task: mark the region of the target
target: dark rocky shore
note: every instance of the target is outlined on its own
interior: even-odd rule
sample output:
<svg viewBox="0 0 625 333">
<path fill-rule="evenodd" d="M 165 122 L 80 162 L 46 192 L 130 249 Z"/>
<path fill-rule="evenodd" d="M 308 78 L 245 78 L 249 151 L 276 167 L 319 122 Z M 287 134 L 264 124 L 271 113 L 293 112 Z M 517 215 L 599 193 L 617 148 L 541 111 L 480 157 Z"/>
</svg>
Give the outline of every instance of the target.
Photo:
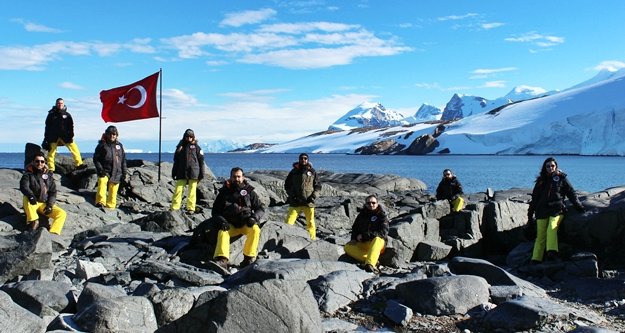
<svg viewBox="0 0 625 333">
<path fill-rule="evenodd" d="M 295 227 L 284 224 L 287 209 L 283 184 L 287 172 L 254 172 L 246 175 L 268 208 L 262 224 L 258 262 L 237 271 L 236 265 L 242 260 L 243 239 L 234 240 L 231 247 L 232 275 L 228 275 L 209 264 L 215 228 L 205 222 L 211 215 L 211 206 L 222 181 L 210 176 L 198 184 L 199 211 L 194 215 L 168 211 L 173 185 L 170 162 L 162 165 L 160 183 L 156 164 L 138 160 L 129 161 L 131 181 L 120 188 L 119 209 L 109 210 L 94 207 L 96 177 L 91 159 L 86 170 L 75 171 L 70 158 L 59 156 L 57 163 L 58 204 L 69 213 L 61 236 L 50 234 L 45 229 L 26 231 L 19 182 L 22 170 L 0 169 L 0 332 L 51 332 L 74 331 L 103 332 L 339 332 L 388 331 L 413 332 L 625 332 L 625 187 L 617 187 L 594 193 L 579 193 L 588 213 L 569 212 L 560 231 L 561 260 L 529 265 L 533 242 L 526 237 L 528 189 L 497 190 L 491 199 L 483 193 L 468 194 L 466 209 L 450 216 L 447 201 L 435 201 L 419 180 L 386 175 L 320 173 L 323 186 L 316 210 L 318 239 L 311 242 L 301 220 Z M 390 215 L 390 237 L 380 261 L 381 274 L 366 273 L 344 255 L 342 247 L 349 239 L 350 227 L 366 195 L 375 193 Z"/>
</svg>

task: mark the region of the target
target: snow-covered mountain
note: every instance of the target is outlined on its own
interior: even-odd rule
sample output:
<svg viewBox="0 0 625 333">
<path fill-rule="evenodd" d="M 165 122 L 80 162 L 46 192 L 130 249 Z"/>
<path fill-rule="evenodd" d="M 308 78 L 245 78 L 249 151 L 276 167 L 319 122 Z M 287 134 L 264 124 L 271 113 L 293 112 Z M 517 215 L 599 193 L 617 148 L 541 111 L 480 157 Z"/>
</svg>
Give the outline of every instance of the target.
<svg viewBox="0 0 625 333">
<path fill-rule="evenodd" d="M 374 146 L 391 147 L 385 152 L 398 153 L 408 153 L 410 146 L 424 141 L 433 153 L 470 154 L 572 154 L 595 155 L 625 155 L 625 79 L 625 75 L 613 75 L 606 79 L 549 95 L 504 105 L 500 108 L 490 112 L 476 112 L 477 108 L 472 109 L 471 115 L 463 112 L 463 119 L 432 124 L 421 123 L 408 126 L 398 126 L 366 131 L 348 131 L 304 137 L 268 148 L 264 152 L 285 152 L 294 153 L 304 151 L 319 153 L 356 153 L 360 148 Z M 469 100 L 473 103 L 481 108 L 481 100 Z M 454 94 L 456 102 L 463 102 L 462 97 Z"/>
<path fill-rule="evenodd" d="M 421 122 L 439 120 L 441 117 L 443 112 L 440 108 L 427 104 L 422 104 L 421 106 L 414 115 L 403 119 L 407 124 L 413 124 Z"/>
<path fill-rule="evenodd" d="M 530 86 L 522 85 L 514 88 L 507 94 L 502 98 L 509 100 L 513 102 L 525 100 L 552 94 L 556 92 L 548 92 L 544 89 L 539 87 L 532 87 Z"/>
<path fill-rule="evenodd" d="M 616 71 L 612 71 L 605 69 L 600 71 L 592 78 L 569 88 L 567 90 L 575 89 L 592 85 L 596 83 L 608 80 L 625 76 L 625 68 Z"/>
<path fill-rule="evenodd" d="M 502 98 L 490 101 L 482 97 L 460 94 L 454 94 L 450 100 L 446 105 L 440 120 L 449 120 L 460 119 L 489 111 L 506 104 L 511 103 L 510 100 Z"/>
<path fill-rule="evenodd" d="M 387 110 L 379 103 L 364 102 L 348 112 L 343 116 L 329 126 L 328 130 L 333 131 L 340 131 L 351 130 L 356 128 L 371 127 L 384 127 L 401 125 L 406 123 L 401 120 L 405 117 L 397 112 L 391 110 Z"/>
</svg>

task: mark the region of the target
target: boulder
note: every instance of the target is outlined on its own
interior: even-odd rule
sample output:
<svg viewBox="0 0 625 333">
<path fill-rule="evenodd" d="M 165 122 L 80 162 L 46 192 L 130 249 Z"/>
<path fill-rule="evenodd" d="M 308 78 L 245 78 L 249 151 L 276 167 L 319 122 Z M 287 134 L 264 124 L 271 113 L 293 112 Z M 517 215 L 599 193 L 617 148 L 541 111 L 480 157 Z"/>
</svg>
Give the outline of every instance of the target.
<svg viewBox="0 0 625 333">
<path fill-rule="evenodd" d="M 307 283 L 301 280 L 292 280 L 288 281 L 273 279 L 257 283 L 252 283 L 239 286 L 219 295 L 212 300 L 194 309 L 169 325 L 159 328 L 157 332 L 198 332 L 202 331 L 215 332 L 230 332 L 234 333 L 245 332 L 283 332 L 287 333 L 296 332 L 322 332 L 321 317 L 311 290 Z"/>
<path fill-rule="evenodd" d="M 363 289 L 362 282 L 368 279 L 372 278 L 372 274 L 362 271 L 334 271 L 317 279 L 310 281 L 311 288 L 319 305 L 319 309 L 326 313 L 332 314 L 341 308 L 357 300 L 362 293 Z"/>
<path fill-rule="evenodd" d="M 148 299 L 144 297 L 130 296 L 123 296 L 110 299 L 102 299 L 96 301 L 81 311 L 74 315 L 75 322 L 85 331 L 96 333 L 121 332 L 154 332 L 157 328 L 157 324 L 152 305 Z"/>
<path fill-rule="evenodd" d="M 13 302 L 10 296 L 0 290 L 0 326 L 4 332 L 23 332 L 42 333 L 46 331 L 46 325 L 45 321 L 36 315 Z"/>
<path fill-rule="evenodd" d="M 16 241 L 17 247 L 4 250 L 0 260 L 0 284 L 13 279 L 20 275 L 25 275 L 34 270 L 47 269 L 52 268 L 52 247 L 49 233 L 45 228 L 41 228 L 34 232 L 24 233 L 17 236 Z"/>
<path fill-rule="evenodd" d="M 489 286 L 486 280 L 480 277 L 468 275 L 460 276 L 435 277 L 421 280 L 417 280 L 399 284 L 396 288 L 398 293 L 403 297 L 404 303 L 417 312 L 435 315 L 440 315 L 465 314 L 471 309 L 489 300 Z"/>
</svg>

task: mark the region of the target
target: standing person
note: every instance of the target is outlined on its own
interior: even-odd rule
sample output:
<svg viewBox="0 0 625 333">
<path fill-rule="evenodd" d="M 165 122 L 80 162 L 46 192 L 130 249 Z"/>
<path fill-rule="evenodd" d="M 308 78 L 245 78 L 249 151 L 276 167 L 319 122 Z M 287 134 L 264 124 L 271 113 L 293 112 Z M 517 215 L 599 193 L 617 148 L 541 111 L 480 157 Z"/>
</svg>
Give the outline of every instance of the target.
<svg viewBox="0 0 625 333">
<path fill-rule="evenodd" d="M 535 215 L 537 228 L 536 238 L 533 250 L 532 263 L 542 262 L 546 250 L 547 260 L 554 260 L 558 259 L 558 229 L 566 211 L 564 200 L 565 195 L 577 210 L 581 213 L 586 211 L 584 207 L 580 202 L 574 190 L 565 173 L 558 169 L 557 161 L 553 157 L 549 157 L 543 163 L 539 174 L 536 179 L 528 212 L 528 220 L 531 221 Z"/>
<path fill-rule="evenodd" d="M 116 208 L 117 196 L 119 185 L 126 178 L 127 172 L 127 166 L 125 152 L 122 143 L 118 141 L 118 129 L 114 126 L 109 126 L 102 135 L 101 139 L 96 147 L 93 158 L 98 178 L 97 191 L 95 201 L 97 207 Z"/>
<path fill-rule="evenodd" d="M 182 140 L 177 145 L 174 155 L 174 162 L 172 170 L 172 178 L 176 181 L 175 186 L 175 190 L 172 197 L 171 210 L 180 210 L 182 198 L 185 186 L 188 185 L 188 190 L 186 206 L 186 210 L 188 214 L 194 214 L 196 207 L 196 195 L 198 182 L 204 178 L 204 157 L 201 148 L 195 138 L 193 129 L 187 129 L 184 133 Z"/>
<path fill-rule="evenodd" d="M 29 229 L 34 230 L 40 228 L 39 217 L 39 213 L 54 220 L 49 227 L 49 233 L 60 234 L 66 219 L 66 212 L 56 205 L 56 195 L 57 193 L 53 174 L 47 167 L 43 152 L 36 152 L 31 163 L 26 167 L 26 171 L 20 181 L 20 190 L 24 196 L 23 199 L 23 206 L 26 216 L 26 221 Z"/>
<path fill-rule="evenodd" d="M 437 188 L 436 192 L 436 196 L 437 200 L 448 200 L 450 203 L 451 211 L 456 212 L 460 211 L 464 205 L 464 200 L 461 196 L 463 193 L 462 186 L 460 182 L 450 169 L 445 169 L 443 172 L 443 176 Z"/>
<path fill-rule="evenodd" d="M 79 149 L 77 145 L 74 141 L 74 125 L 72 117 L 67 111 L 63 98 L 57 98 L 56 103 L 48 113 L 45 123 L 44 139 L 41 147 L 48 150 L 47 160 L 50 171 L 55 172 L 55 159 L 57 147 L 66 145 L 72 156 L 77 169 L 82 169 L 87 167 L 83 163 Z"/>
<path fill-rule="evenodd" d="M 379 204 L 377 197 L 374 195 L 369 195 L 365 200 L 364 206 L 356 218 L 352 227 L 351 236 L 351 241 L 344 245 L 344 250 L 346 254 L 364 264 L 364 269 L 368 272 L 378 273 L 377 264 L 380 255 L 385 246 L 386 241 L 389 229 L 389 222 L 385 211 Z"/>
<path fill-rule="evenodd" d="M 293 163 L 293 168 L 289 173 L 285 181 L 284 187 L 288 195 L 287 202 L 289 206 L 286 218 L 286 223 L 290 225 L 294 224 L 299 214 L 303 212 L 305 216 L 307 225 L 307 230 L 312 240 L 316 240 L 316 229 L 314 211 L 315 203 L 318 193 L 321 189 L 321 184 L 318 178 L 315 170 L 309 160 L 309 156 L 305 153 L 299 155 L 298 162 Z"/>
<path fill-rule="evenodd" d="M 246 239 L 243 250 L 244 258 L 240 266 L 244 267 L 252 263 L 256 260 L 257 253 L 260 236 L 260 228 L 258 224 L 265 212 L 265 209 L 253 187 L 248 183 L 244 176 L 243 170 L 239 167 L 233 167 L 230 172 L 230 178 L 219 191 L 214 203 L 212 211 L 212 215 L 220 228 L 217 237 L 217 242 L 213 258 L 216 263 L 221 267 L 228 270 L 230 253 L 229 249 L 230 245 L 230 238 L 240 235 L 245 235 Z"/>
</svg>

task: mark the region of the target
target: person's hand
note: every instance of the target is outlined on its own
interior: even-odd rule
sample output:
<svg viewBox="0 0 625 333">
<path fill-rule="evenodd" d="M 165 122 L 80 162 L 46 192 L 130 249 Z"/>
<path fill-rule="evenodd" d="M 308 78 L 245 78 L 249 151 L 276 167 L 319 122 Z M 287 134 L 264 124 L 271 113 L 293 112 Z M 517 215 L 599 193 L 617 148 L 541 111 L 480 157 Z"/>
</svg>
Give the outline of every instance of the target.
<svg viewBox="0 0 625 333">
<path fill-rule="evenodd" d="M 258 223 L 258 220 L 254 217 L 253 216 L 248 218 L 246 224 L 248 227 L 252 227 Z"/>
<path fill-rule="evenodd" d="M 37 204 L 37 201 L 35 197 L 31 197 L 28 199 L 30 204 L 33 205 Z"/>
<path fill-rule="evenodd" d="M 41 147 L 46 150 L 50 150 L 50 145 L 48 141 L 44 138 L 44 140 L 42 142 Z"/>
<path fill-rule="evenodd" d="M 528 211 L 528 222 L 532 221 L 534 218 L 534 213 L 530 211 Z"/>
<path fill-rule="evenodd" d="M 48 205 L 47 205 L 44 210 L 44 212 L 43 210 L 44 215 L 49 215 L 52 211 L 52 206 Z"/>
<path fill-rule="evenodd" d="M 218 223 L 218 227 L 222 230 L 224 231 L 228 231 L 230 226 L 229 227 L 229 223 L 223 216 L 222 218 L 221 216 L 217 218 Z"/>
<path fill-rule="evenodd" d="M 107 173 L 104 171 L 102 171 L 98 173 L 98 177 L 102 178 L 103 177 L 107 177 Z"/>
<path fill-rule="evenodd" d="M 363 241 L 362 240 L 362 234 L 358 234 L 356 237 L 356 240 L 359 242 Z"/>
</svg>

